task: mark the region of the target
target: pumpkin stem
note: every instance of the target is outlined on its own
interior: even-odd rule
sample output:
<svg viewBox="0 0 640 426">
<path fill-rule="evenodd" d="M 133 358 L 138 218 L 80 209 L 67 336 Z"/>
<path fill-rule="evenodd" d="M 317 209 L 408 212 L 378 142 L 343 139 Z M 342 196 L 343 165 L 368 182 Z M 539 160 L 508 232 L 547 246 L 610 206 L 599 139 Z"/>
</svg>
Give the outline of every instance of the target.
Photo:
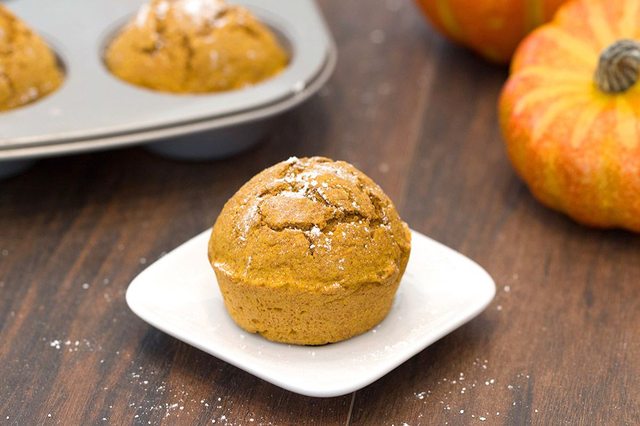
<svg viewBox="0 0 640 426">
<path fill-rule="evenodd" d="M 601 52 L 598 66 L 595 75 L 595 81 L 599 89 L 606 93 L 614 94 L 624 92 L 634 85 L 640 76 L 640 42 L 628 39 L 623 39 L 615 42 Z"/>
</svg>

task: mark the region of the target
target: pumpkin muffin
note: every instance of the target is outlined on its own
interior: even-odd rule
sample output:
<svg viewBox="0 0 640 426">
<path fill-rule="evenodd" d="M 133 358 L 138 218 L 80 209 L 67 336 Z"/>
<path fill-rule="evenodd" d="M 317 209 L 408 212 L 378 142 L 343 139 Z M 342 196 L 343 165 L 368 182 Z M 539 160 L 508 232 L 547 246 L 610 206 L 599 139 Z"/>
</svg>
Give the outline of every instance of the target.
<svg viewBox="0 0 640 426">
<path fill-rule="evenodd" d="M 296 159 L 292 158 L 264 170 L 249 181 L 226 203 L 213 228 L 208 251 L 228 313 L 239 326 L 252 333 L 258 333 L 270 340 L 301 345 L 319 345 L 343 340 L 367 331 L 384 319 L 391 307 L 393 299 L 408 261 L 410 250 L 410 233 L 406 224 L 402 222 L 393 204 L 378 185 L 349 163 L 318 157 Z"/>
<path fill-rule="evenodd" d="M 108 47 L 105 54 L 105 62 L 111 72 L 119 78 L 132 84 L 159 91 L 179 93 L 201 93 L 225 91 L 249 86 L 278 74 L 287 64 L 287 55 L 271 31 L 254 17 L 246 8 L 227 4 L 220 0 L 152 0 L 147 4 L 143 5 L 135 17 L 115 38 Z"/>
<path fill-rule="evenodd" d="M 57 89 L 63 81 L 63 73 L 59 68 L 54 54 L 40 36 L 35 33 L 5 7 L 0 4 L 0 111 L 10 110 L 33 102 L 47 95 Z"/>
</svg>

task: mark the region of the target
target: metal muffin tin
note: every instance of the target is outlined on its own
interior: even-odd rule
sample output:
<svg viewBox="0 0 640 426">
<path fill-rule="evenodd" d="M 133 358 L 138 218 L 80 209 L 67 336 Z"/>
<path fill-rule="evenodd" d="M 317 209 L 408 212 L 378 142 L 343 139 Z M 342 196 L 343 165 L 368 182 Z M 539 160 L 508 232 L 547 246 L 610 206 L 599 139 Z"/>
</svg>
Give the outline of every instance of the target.
<svg viewBox="0 0 640 426">
<path fill-rule="evenodd" d="M 46 39 L 61 59 L 66 71 L 65 82 L 56 92 L 30 105 L 0 114 L 0 176 L 16 173 L 19 168 L 33 158 L 105 149 L 148 142 L 151 150 L 181 159 L 204 159 L 224 157 L 245 149 L 258 141 L 268 128 L 270 118 L 299 104 L 317 91 L 327 80 L 335 67 L 336 49 L 321 14 L 312 0 L 283 1 L 279 0 L 230 0 L 248 8 L 281 37 L 290 54 L 290 62 L 287 68 L 276 77 L 241 90 L 208 94 L 189 95 L 164 93 L 133 86 L 110 74 L 103 62 L 103 52 L 110 40 L 146 0 L 62 0 L 44 2 L 40 0 L 17 0 L 9 3 L 11 10 Z"/>
</svg>

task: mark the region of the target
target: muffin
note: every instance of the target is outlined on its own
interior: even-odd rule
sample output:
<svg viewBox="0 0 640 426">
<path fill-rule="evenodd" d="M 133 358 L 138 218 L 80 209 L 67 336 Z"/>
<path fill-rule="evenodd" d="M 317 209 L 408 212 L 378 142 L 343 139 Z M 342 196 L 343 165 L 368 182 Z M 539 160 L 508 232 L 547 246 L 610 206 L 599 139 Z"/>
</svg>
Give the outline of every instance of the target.
<svg viewBox="0 0 640 426">
<path fill-rule="evenodd" d="M 110 71 L 119 78 L 132 84 L 159 91 L 179 93 L 203 93 L 225 91 L 249 86 L 269 78 L 281 72 L 287 64 L 287 55 L 271 31 L 259 21 L 244 7 L 229 5 L 220 0 L 152 0 L 138 11 L 137 15 L 115 38 L 108 47 L 105 54 L 105 62 Z"/>
<path fill-rule="evenodd" d="M 246 331 L 260 334 L 270 340 L 301 345 L 318 345 L 344 340 L 367 331 L 383 320 L 389 311 L 410 254 L 410 233 L 406 224 L 402 222 L 394 206 L 378 185 L 349 163 L 318 157 L 296 159 L 292 158 L 264 170 L 249 181 L 226 203 L 213 228 L 208 248 L 209 260 L 215 272 L 227 311 L 235 322 Z"/>
<path fill-rule="evenodd" d="M 57 89 L 63 81 L 63 73 L 59 68 L 55 56 L 42 38 L 35 33 L 5 7 L 0 4 L 0 111 L 8 110 L 22 106 L 35 101 L 47 95 Z"/>
</svg>

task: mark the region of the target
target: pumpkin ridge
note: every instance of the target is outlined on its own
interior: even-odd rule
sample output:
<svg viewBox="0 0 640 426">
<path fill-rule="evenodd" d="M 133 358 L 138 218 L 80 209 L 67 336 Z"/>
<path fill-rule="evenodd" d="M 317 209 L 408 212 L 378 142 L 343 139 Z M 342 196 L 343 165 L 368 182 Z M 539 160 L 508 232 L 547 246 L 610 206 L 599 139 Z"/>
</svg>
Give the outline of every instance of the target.
<svg viewBox="0 0 640 426">
<path fill-rule="evenodd" d="M 583 87 L 570 86 L 568 87 L 560 86 L 547 86 L 529 91 L 528 93 L 522 96 L 514 103 L 513 112 L 516 115 L 520 115 L 523 110 L 538 104 L 544 101 L 551 101 L 555 98 L 565 95 L 579 94 Z"/>
<path fill-rule="evenodd" d="M 640 134 L 640 106 L 637 101 L 630 103 L 630 105 L 636 127 L 636 132 L 639 136 Z M 638 144 L 638 145 L 635 147 L 640 148 L 640 140 Z M 640 92 L 640 87 L 638 87 L 637 91 Z M 636 99 L 640 100 L 640 96 L 639 95 Z M 640 164 L 640 159 L 639 162 Z"/>
<path fill-rule="evenodd" d="M 630 2 L 628 8 L 622 16 L 620 24 L 620 33 L 623 38 L 634 38 L 636 30 L 636 24 L 638 17 L 638 11 L 640 2 Z"/>
<path fill-rule="evenodd" d="M 609 190 L 617 184 L 620 177 L 615 163 L 609 154 L 611 147 L 602 145 L 600 148 L 599 157 L 603 158 L 603 164 L 596 174 L 597 193 L 601 195 L 599 201 L 599 208 L 605 213 L 602 215 L 607 221 L 606 217 L 609 217 L 609 222 L 613 225 L 621 224 L 620 219 L 619 210 L 615 208 L 615 200 L 616 194 Z"/>
<path fill-rule="evenodd" d="M 565 205 L 561 184 L 558 178 L 557 167 L 558 150 L 548 145 L 539 149 L 531 145 L 531 139 L 526 146 L 519 147 L 515 150 L 516 147 L 510 147 L 509 154 L 518 173 L 525 181 L 529 183 L 529 188 L 534 197 L 548 207 L 555 209 L 563 209 Z"/>
<path fill-rule="evenodd" d="M 574 148 L 579 148 L 582 144 L 584 139 L 589 133 L 589 132 L 594 126 L 598 116 L 602 113 L 603 109 L 601 106 L 597 105 L 590 106 L 588 104 L 578 117 L 575 123 L 575 126 L 571 135 L 570 146 Z"/>
<path fill-rule="evenodd" d="M 620 96 L 615 98 L 616 103 L 615 107 L 616 115 L 616 129 L 620 143 L 628 149 L 634 149 L 638 144 L 638 138 L 635 121 L 636 117 L 631 117 L 635 115 L 633 110 L 626 99 Z"/>
<path fill-rule="evenodd" d="M 616 37 L 614 34 L 612 29 L 606 19 L 604 19 L 605 11 L 600 6 L 599 2 L 585 1 L 584 3 L 587 10 L 588 22 L 589 27 L 593 33 L 594 41 L 603 48 L 615 41 Z"/>
<path fill-rule="evenodd" d="M 539 32 L 542 33 L 550 37 L 563 53 L 567 53 L 576 59 L 578 59 L 586 65 L 591 66 L 596 63 L 591 58 L 598 54 L 598 50 L 565 31 L 555 27 L 547 27 Z"/>
<path fill-rule="evenodd" d="M 562 85 L 570 84 L 577 85 L 592 84 L 592 76 L 584 74 L 576 70 L 568 69 L 559 70 L 551 67 L 539 65 L 534 65 L 526 68 L 519 72 L 519 77 L 538 77 L 543 80 L 548 80 L 556 84 L 564 84 Z"/>
<path fill-rule="evenodd" d="M 531 133 L 532 142 L 537 143 L 547 131 L 549 127 L 558 118 L 561 113 L 571 107 L 584 102 L 575 96 L 571 98 L 566 98 L 558 99 L 552 102 L 541 116 L 537 120 L 537 124 Z"/>
<path fill-rule="evenodd" d="M 559 178 L 558 180 L 558 163 L 557 161 L 559 157 L 557 150 L 551 150 L 545 158 L 547 162 L 543 162 L 542 173 L 544 184 L 544 188 L 546 188 L 548 198 L 544 195 L 546 191 L 540 191 L 540 188 L 536 188 L 535 196 L 544 203 L 555 209 L 566 209 L 567 201 L 563 194 L 563 188 Z"/>
</svg>

